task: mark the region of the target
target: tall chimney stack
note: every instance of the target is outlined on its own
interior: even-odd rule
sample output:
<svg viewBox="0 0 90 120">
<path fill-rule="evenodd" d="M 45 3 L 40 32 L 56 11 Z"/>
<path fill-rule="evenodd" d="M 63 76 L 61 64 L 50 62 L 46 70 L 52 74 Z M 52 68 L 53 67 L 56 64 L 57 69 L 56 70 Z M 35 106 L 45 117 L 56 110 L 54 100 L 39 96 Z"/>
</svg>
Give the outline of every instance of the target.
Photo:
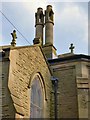
<svg viewBox="0 0 90 120">
<path fill-rule="evenodd" d="M 56 49 L 53 44 L 53 33 L 54 19 L 54 13 L 52 9 L 52 6 L 50 5 L 48 5 L 45 11 L 45 46 L 44 44 L 43 49 L 44 53 L 48 59 L 52 59 L 57 57 L 56 50 Z"/>
<path fill-rule="evenodd" d="M 42 8 L 38 8 L 36 13 L 35 14 L 35 28 L 36 26 L 35 34 L 35 38 L 41 39 L 41 45 L 43 45 L 43 32 L 44 22 L 44 18 L 43 9 Z"/>
<path fill-rule="evenodd" d="M 52 44 L 53 46 L 53 27 L 54 23 L 53 16 L 54 18 L 54 13 L 52 9 L 52 6 L 50 5 L 48 5 L 46 10 L 45 11 L 45 44 Z"/>
</svg>

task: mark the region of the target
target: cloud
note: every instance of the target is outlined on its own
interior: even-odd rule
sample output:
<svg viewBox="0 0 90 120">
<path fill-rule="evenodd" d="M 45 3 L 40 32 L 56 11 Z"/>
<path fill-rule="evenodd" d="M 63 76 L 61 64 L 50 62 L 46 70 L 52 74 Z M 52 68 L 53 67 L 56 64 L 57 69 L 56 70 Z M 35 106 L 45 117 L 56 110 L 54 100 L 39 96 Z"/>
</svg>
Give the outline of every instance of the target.
<svg viewBox="0 0 90 120">
<path fill-rule="evenodd" d="M 44 10 L 46 8 L 47 4 L 46 0 L 38 1 L 40 0 L 33 0 L 32 2 L 28 2 L 29 1 L 27 0 L 27 2 L 23 2 L 22 3 L 24 8 L 28 10 L 28 11 L 33 13 L 34 12 L 36 11 L 38 7 L 42 7 Z"/>
<path fill-rule="evenodd" d="M 40 7 L 43 8 L 43 13 L 46 9 L 47 5 L 51 4 L 53 6 L 53 10 L 55 10 L 55 6 L 53 2 L 50 2 L 46 0 L 40 0 L 42 1 L 38 0 L 33 0 L 32 2 L 28 2 L 30 0 L 26 0 L 28 1 L 26 2 L 22 2 L 23 7 L 29 12 L 32 14 L 36 12 L 38 10 L 36 9 Z"/>
<path fill-rule="evenodd" d="M 80 5 L 77 3 L 62 3 L 63 8 L 62 6 L 61 9 L 59 9 L 61 4 L 59 4 L 56 10 L 55 22 L 56 24 L 55 29 L 58 31 L 59 31 L 59 33 L 57 32 L 55 36 L 56 36 L 55 39 L 56 41 L 58 38 L 61 39 L 61 43 L 59 42 L 56 43 L 57 46 L 61 44 L 61 47 L 63 46 L 64 48 L 60 48 L 65 50 L 65 44 L 67 45 L 67 44 L 69 45 L 72 41 L 80 50 L 79 46 L 80 45 L 81 45 L 80 47 L 84 45 L 83 44 L 87 46 L 88 42 L 88 9 L 87 7 L 87 12 L 84 8 L 84 4 L 82 8 L 81 5 L 82 7 L 82 2 Z"/>
<path fill-rule="evenodd" d="M 89 0 L 33 0 L 35 2 L 39 1 L 39 3 L 43 1 L 50 2 L 89 2 Z M 2 0 L 2 2 L 32 2 L 32 0 L 6 0 Z"/>
<path fill-rule="evenodd" d="M 34 36 L 35 31 L 34 33 L 35 27 L 34 29 L 35 21 L 35 12 L 36 12 L 38 7 L 42 7 L 44 11 L 45 10 L 47 5 L 50 4 L 53 6 L 54 13 L 55 19 L 54 31 L 56 48 L 57 48 L 60 54 L 60 50 L 64 49 L 64 53 L 65 52 L 71 42 L 75 43 L 77 46 L 77 48 L 80 44 L 83 45 L 87 43 L 87 39 L 88 29 L 87 30 L 88 23 L 87 6 L 85 6 L 86 2 L 85 4 L 79 3 L 75 3 L 74 4 L 75 0 L 73 0 L 69 3 L 65 3 L 69 1 L 62 0 L 64 1 L 62 2 L 60 2 L 60 0 L 57 1 L 53 0 L 52 1 L 48 0 L 27 0 L 17 0 L 9 2 L 7 2 L 11 0 L 5 0 L 5 3 L 3 3 L 3 11 L 10 20 L 19 30 L 30 42 L 31 43 L 32 43 Z M 3 33 L 4 43 L 10 43 L 11 36 L 10 33 L 12 32 L 13 28 L 10 24 L 5 21 L 5 18 L 3 18 Z M 25 40 L 17 33 L 18 38 L 17 40 L 17 44 L 19 45 L 23 45 Z M 6 40 L 8 41 L 5 41 Z"/>
<path fill-rule="evenodd" d="M 28 0 L 25 2 L 3 2 L 2 7 L 3 9 L 2 10 L 3 12 L 6 16 L 14 25 L 28 40 L 32 45 L 33 38 L 34 40 L 35 29 L 34 24 L 35 26 L 35 12 L 36 12 L 38 7 L 42 7 L 45 11 L 47 5 L 50 4 L 45 1 L 47 0 L 42 0 L 41 2 L 38 0 L 37 1 L 33 0 L 33 2 L 28 2 Z M 10 37 L 8 37 L 14 28 L 3 16 L 2 24 L 3 28 L 3 36 L 6 36 L 2 38 L 4 39 L 5 40 L 2 41 L 5 41 L 6 38 L 7 39 L 9 40 L 7 41 L 10 41 Z M 18 44 L 23 43 L 22 41 L 25 41 L 20 35 L 21 34 L 17 33 L 18 35 L 17 44 L 20 45 Z M 20 39 L 23 39 L 23 40 L 21 41 Z M 4 42 L 5 44 L 6 42 Z"/>
<path fill-rule="evenodd" d="M 76 34 L 81 33 L 83 38 L 86 38 L 85 37 L 88 32 L 87 29 L 88 31 L 88 18 L 86 13 L 84 13 L 84 11 L 77 6 L 75 5 L 70 5 L 72 6 L 67 5 L 65 9 L 62 11 L 61 16 L 62 20 L 61 18 L 62 21 L 61 21 L 64 26 L 63 26 L 65 29 L 67 33 L 68 31 L 68 30 L 72 33 L 73 30 L 73 35 L 76 31 Z M 70 30 L 69 28 L 70 26 Z M 84 40 L 86 40 L 84 39 L 82 39 Z M 87 37 L 86 39 L 87 40 Z"/>
<path fill-rule="evenodd" d="M 62 42 L 65 44 L 60 46 L 65 46 L 66 43 L 69 44 L 72 42 L 74 43 L 76 47 L 76 51 L 78 51 L 78 53 L 82 53 L 82 51 L 86 52 L 87 54 L 88 48 L 88 3 L 82 3 L 84 2 L 78 3 L 79 2 L 75 3 L 64 3 L 63 7 L 64 6 L 60 11 L 60 13 L 59 11 L 60 16 L 61 17 L 55 18 L 60 20 L 56 20 L 61 22 L 56 23 L 60 25 L 58 29 L 60 29 L 61 36 L 60 37 L 62 41 L 61 44 Z"/>
<path fill-rule="evenodd" d="M 0 37 L 0 43 L 2 40 L 2 16 L 0 12 L 0 21 L 1 19 L 0 24 L 0 34 L 1 32 Z M 0 5 L 0 7 L 1 7 L 1 6 Z"/>
<path fill-rule="evenodd" d="M 2 42 L 2 35 L 0 35 L 0 42 Z"/>
</svg>

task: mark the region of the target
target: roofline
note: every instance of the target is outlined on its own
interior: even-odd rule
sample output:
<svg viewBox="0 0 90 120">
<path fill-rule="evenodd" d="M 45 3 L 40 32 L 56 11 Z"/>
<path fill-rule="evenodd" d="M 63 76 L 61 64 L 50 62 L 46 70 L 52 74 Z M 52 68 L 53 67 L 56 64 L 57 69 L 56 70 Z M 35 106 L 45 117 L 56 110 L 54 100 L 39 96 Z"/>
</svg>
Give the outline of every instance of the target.
<svg viewBox="0 0 90 120">
<path fill-rule="evenodd" d="M 52 64 L 52 63 L 61 62 L 70 61 L 75 60 L 79 60 L 90 61 L 90 55 L 79 54 L 75 54 L 71 56 L 61 57 L 62 58 L 49 59 L 48 62 Z"/>
</svg>

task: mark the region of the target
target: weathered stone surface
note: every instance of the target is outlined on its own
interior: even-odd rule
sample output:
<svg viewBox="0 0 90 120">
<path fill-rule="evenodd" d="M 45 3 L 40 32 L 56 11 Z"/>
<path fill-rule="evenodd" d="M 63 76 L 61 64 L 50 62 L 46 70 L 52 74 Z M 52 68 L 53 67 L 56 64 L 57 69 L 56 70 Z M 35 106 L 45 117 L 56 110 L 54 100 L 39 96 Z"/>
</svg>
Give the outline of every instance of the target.
<svg viewBox="0 0 90 120">
<path fill-rule="evenodd" d="M 57 70 L 54 70 L 54 75 L 58 77 L 59 78 L 58 87 L 58 91 L 60 92 L 58 102 L 58 117 L 63 118 L 77 118 L 78 116 L 78 112 L 77 97 L 77 91 L 75 77 L 75 67 L 71 67 L 63 68 L 62 67 Z"/>
<path fill-rule="evenodd" d="M 5 118 L 14 118 L 15 116 L 14 117 L 15 113 L 15 108 L 14 108 L 12 99 L 10 95 L 10 92 L 8 88 L 8 79 L 9 75 L 8 77 L 9 73 L 9 63 L 11 62 L 7 61 L 4 61 L 6 62 L 2 61 L 2 79 L 0 79 L 1 82 L 2 80 L 2 97 L 1 95 L 2 101 L 2 106 L 1 104 L 2 108 L 2 117 Z"/>
<path fill-rule="evenodd" d="M 43 55 L 39 46 L 35 46 L 31 47 L 25 47 L 14 49 L 13 48 L 10 52 L 10 59 L 9 78 L 8 85 L 11 95 L 14 105 L 14 106 L 16 110 L 19 114 L 23 114 L 25 118 L 29 118 L 30 116 L 30 102 L 29 90 L 28 86 L 30 86 L 30 82 L 32 79 L 31 75 L 32 76 L 33 76 L 37 73 L 40 73 L 44 81 L 45 89 L 45 96 L 47 100 L 47 102 L 45 99 L 45 106 L 49 106 L 47 107 L 45 107 L 45 117 L 50 117 L 50 95 L 51 89 L 50 72 L 47 65 Z"/>
<path fill-rule="evenodd" d="M 2 104 L 0 108 L 2 108 L 2 116 L 5 118 L 29 118 L 30 116 L 30 97 L 31 83 L 34 75 L 37 73 L 40 75 L 43 81 L 44 86 L 44 117 L 49 118 L 49 117 L 53 118 L 55 117 L 54 106 L 55 108 L 54 94 L 54 90 L 50 79 L 51 77 L 51 71 L 53 72 L 52 76 L 59 78 L 58 87 L 57 102 L 58 102 L 57 106 L 58 108 L 57 110 L 58 118 L 87 118 L 90 116 L 89 113 L 89 107 L 90 107 L 89 103 L 90 99 L 89 97 L 90 89 L 89 91 L 90 85 L 90 66 L 89 62 L 80 60 L 82 61 L 75 60 L 71 61 L 59 62 L 48 65 L 44 55 L 43 56 L 42 50 L 37 44 L 33 46 L 19 47 L 13 48 L 9 51 L 6 50 L 5 56 L 4 57 L 0 63 L 0 68 L 2 68 L 2 70 L 0 70 L 0 80 L 1 78 L 0 85 L 0 91 L 2 91 L 0 94 L 0 100 L 2 100 Z"/>
<path fill-rule="evenodd" d="M 58 78 L 59 78 L 58 87 L 58 93 L 59 91 L 58 98 L 58 117 L 61 118 L 89 118 L 89 106 L 90 108 L 89 101 L 89 94 L 90 78 L 90 70 L 89 72 L 90 67 L 90 63 L 86 61 L 79 60 L 75 60 L 71 61 L 66 60 L 65 62 L 62 61 L 54 62 L 51 64 L 50 65 L 53 71 L 53 75 Z M 62 57 L 64 58 L 66 55 Z M 82 105 L 83 107 L 83 108 L 81 107 Z"/>
</svg>

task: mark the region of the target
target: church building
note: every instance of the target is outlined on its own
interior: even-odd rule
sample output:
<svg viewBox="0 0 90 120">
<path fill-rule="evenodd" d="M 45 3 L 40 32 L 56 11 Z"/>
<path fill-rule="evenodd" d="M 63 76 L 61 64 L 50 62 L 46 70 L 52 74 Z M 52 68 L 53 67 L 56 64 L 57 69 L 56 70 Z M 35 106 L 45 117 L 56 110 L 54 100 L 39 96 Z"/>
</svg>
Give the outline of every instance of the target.
<svg viewBox="0 0 90 120">
<path fill-rule="evenodd" d="M 17 37 L 15 29 L 11 34 L 12 36 L 12 40 L 11 45 L 3 46 L 0 47 L 0 103 L 0 117 L 5 118 L 40 118 L 56 118 L 54 119 L 61 118 L 89 118 L 90 116 L 89 105 L 90 99 L 89 101 L 90 75 L 90 57 L 89 55 L 79 54 L 74 54 L 74 47 L 72 43 L 70 47 L 71 52 L 59 55 L 57 55 L 56 48 L 54 45 L 53 40 L 54 14 L 53 9 L 51 5 L 47 5 L 46 9 L 44 13 L 42 8 L 38 8 L 36 13 L 35 14 L 35 37 L 33 41 L 33 45 L 23 46 L 16 46 L 16 39 Z M 45 35 L 45 44 L 44 41 L 44 33 Z M 45 28 L 45 34 L 44 31 L 44 26 Z"/>
</svg>

